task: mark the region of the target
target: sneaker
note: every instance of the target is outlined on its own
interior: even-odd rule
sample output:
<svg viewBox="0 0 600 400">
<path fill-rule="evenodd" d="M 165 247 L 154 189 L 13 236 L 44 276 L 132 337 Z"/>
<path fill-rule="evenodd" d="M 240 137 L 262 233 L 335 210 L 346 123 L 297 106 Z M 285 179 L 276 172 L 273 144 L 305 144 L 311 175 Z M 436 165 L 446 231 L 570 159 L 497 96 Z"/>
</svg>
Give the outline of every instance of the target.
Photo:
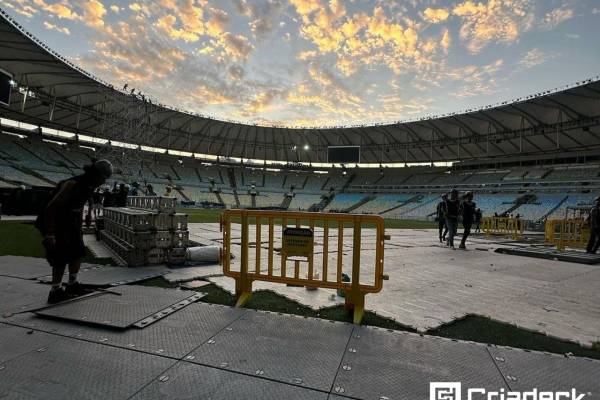
<svg viewBox="0 0 600 400">
<path fill-rule="evenodd" d="M 68 296 L 75 297 L 82 296 L 91 293 L 93 290 L 87 288 L 83 285 L 78 282 L 73 282 L 75 283 L 68 284 L 66 285 L 65 290 L 65 291 Z"/>
<path fill-rule="evenodd" d="M 52 304 L 58 303 L 67 300 L 71 298 L 62 288 L 57 288 L 55 289 L 51 289 L 51 290 L 48 297 L 47 303 Z"/>
</svg>

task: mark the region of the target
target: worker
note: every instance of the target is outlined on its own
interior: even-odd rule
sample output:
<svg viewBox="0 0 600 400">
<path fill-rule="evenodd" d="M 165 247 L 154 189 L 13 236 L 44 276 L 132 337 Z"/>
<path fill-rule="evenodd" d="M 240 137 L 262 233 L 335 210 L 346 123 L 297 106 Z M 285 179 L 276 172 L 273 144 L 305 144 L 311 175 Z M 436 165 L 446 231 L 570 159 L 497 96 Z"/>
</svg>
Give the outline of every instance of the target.
<svg viewBox="0 0 600 400">
<path fill-rule="evenodd" d="M 51 199 L 36 220 L 36 225 L 43 236 L 43 244 L 46 250 L 46 257 L 52 269 L 52 286 L 48 298 L 48 303 L 55 303 L 87 293 L 84 287 L 78 283 L 77 278 L 82 258 L 85 254 L 82 229 L 84 205 L 91 200 L 95 189 L 102 185 L 112 174 L 112 164 L 106 160 L 98 160 L 89 165 L 84 167 L 84 174 L 59 182 L 52 195 Z M 65 289 L 61 288 L 64 272 L 68 264 L 69 279 Z"/>
<path fill-rule="evenodd" d="M 480 208 L 477 208 L 475 215 L 475 223 L 476 227 L 475 229 L 475 233 L 479 233 L 481 232 L 480 227 L 482 220 L 483 217 L 482 212 Z"/>
<path fill-rule="evenodd" d="M 458 197 L 458 192 L 456 189 L 452 189 L 450 193 L 450 197 L 446 200 L 445 205 L 446 225 L 448 230 L 447 245 L 453 249 L 454 249 L 454 238 L 457 232 L 458 222 L 458 217 L 460 213 L 460 207 L 461 203 Z"/>
<path fill-rule="evenodd" d="M 469 191 L 465 194 L 464 199 L 461 206 L 462 218 L 462 222 L 464 230 L 460 246 L 458 247 L 461 249 L 466 249 L 466 240 L 470 234 L 472 225 L 475 219 L 476 209 L 476 204 L 473 200 L 473 193 Z"/>
<path fill-rule="evenodd" d="M 595 254 L 600 246 L 600 196 L 594 200 L 594 204 L 590 211 L 589 217 L 590 237 L 587 245 L 586 252 L 590 254 Z"/>
<path fill-rule="evenodd" d="M 448 231 L 448 227 L 446 225 L 446 217 L 444 212 L 445 208 L 445 203 L 447 199 L 447 194 L 443 194 L 441 198 L 442 199 L 438 204 L 436 210 L 436 221 L 438 222 L 439 240 L 442 244 L 446 239 L 446 235 Z"/>
</svg>

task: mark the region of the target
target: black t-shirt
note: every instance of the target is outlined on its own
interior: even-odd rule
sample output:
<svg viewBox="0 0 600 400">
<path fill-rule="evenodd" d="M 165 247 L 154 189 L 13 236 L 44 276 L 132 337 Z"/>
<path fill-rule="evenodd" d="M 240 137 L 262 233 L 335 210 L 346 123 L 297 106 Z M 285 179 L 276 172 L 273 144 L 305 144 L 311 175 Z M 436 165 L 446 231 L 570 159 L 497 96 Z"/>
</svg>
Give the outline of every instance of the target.
<svg viewBox="0 0 600 400">
<path fill-rule="evenodd" d="M 471 201 L 464 201 L 462 204 L 462 212 L 463 222 L 471 222 L 473 221 L 475 217 L 476 207 L 476 203 Z"/>
<path fill-rule="evenodd" d="M 457 219 L 459 214 L 460 206 L 460 202 L 457 198 L 457 200 L 448 199 L 447 201 L 446 199 L 445 209 L 446 217 L 449 218 Z"/>
</svg>

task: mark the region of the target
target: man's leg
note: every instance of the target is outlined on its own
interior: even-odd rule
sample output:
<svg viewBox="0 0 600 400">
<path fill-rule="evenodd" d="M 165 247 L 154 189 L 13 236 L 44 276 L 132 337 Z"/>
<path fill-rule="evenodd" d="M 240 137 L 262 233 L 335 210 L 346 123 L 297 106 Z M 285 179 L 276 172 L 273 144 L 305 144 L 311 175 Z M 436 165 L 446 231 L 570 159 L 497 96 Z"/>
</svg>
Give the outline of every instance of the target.
<svg viewBox="0 0 600 400">
<path fill-rule="evenodd" d="M 471 224 L 463 224 L 464 230 L 460 246 L 460 248 L 465 249 L 466 247 L 466 241 L 468 237 L 470 234 L 471 228 Z"/>
<path fill-rule="evenodd" d="M 590 235 L 586 249 L 586 252 L 589 253 L 593 253 L 594 247 L 595 247 L 598 240 L 596 233 L 594 230 L 590 230 Z"/>
<path fill-rule="evenodd" d="M 80 269 L 81 263 L 81 259 L 78 259 L 71 261 L 68 266 L 69 268 L 69 279 L 68 284 L 72 284 L 77 282 L 77 276 Z"/>
<path fill-rule="evenodd" d="M 595 243 L 592 249 L 592 253 L 595 254 L 597 254 L 596 253 L 600 247 L 600 233 L 599 231 L 595 231 L 597 232 L 594 232 L 595 239 Z"/>
<path fill-rule="evenodd" d="M 444 226 L 444 223 L 442 218 L 441 217 L 438 221 L 438 226 L 439 238 L 440 244 L 442 241 L 442 234 Z"/>
<path fill-rule="evenodd" d="M 55 262 L 51 262 L 52 270 L 52 276 L 51 289 L 48 298 L 48 303 L 55 303 L 66 300 L 67 296 L 65 292 L 61 287 L 63 278 L 64 272 L 66 268 L 66 263 Z"/>
<path fill-rule="evenodd" d="M 451 219 L 447 219 L 448 235 L 448 241 L 447 239 L 448 246 L 452 247 L 454 246 L 454 242 L 453 242 L 455 234 L 456 234 L 456 227 L 453 220 Z"/>
<path fill-rule="evenodd" d="M 69 279 L 66 288 L 66 293 L 71 296 L 81 296 L 87 294 L 91 292 L 91 290 L 86 288 L 78 282 L 78 273 L 80 269 L 81 263 L 81 259 L 75 259 L 69 263 Z"/>
</svg>

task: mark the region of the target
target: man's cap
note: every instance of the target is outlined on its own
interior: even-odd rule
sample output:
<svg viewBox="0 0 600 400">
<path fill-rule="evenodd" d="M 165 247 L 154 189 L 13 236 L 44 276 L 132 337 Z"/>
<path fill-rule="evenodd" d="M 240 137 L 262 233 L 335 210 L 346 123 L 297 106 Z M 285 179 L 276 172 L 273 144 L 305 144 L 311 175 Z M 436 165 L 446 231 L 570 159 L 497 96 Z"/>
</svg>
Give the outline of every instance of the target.
<svg viewBox="0 0 600 400">
<path fill-rule="evenodd" d="M 458 194 L 458 190 L 454 188 L 453 188 L 450 193 L 450 194 L 454 194 L 454 193 Z"/>
<path fill-rule="evenodd" d="M 101 159 L 94 162 L 87 170 L 88 171 L 96 174 L 106 179 L 110 178 L 113 173 L 113 167 L 111 162 L 105 159 Z"/>
</svg>

